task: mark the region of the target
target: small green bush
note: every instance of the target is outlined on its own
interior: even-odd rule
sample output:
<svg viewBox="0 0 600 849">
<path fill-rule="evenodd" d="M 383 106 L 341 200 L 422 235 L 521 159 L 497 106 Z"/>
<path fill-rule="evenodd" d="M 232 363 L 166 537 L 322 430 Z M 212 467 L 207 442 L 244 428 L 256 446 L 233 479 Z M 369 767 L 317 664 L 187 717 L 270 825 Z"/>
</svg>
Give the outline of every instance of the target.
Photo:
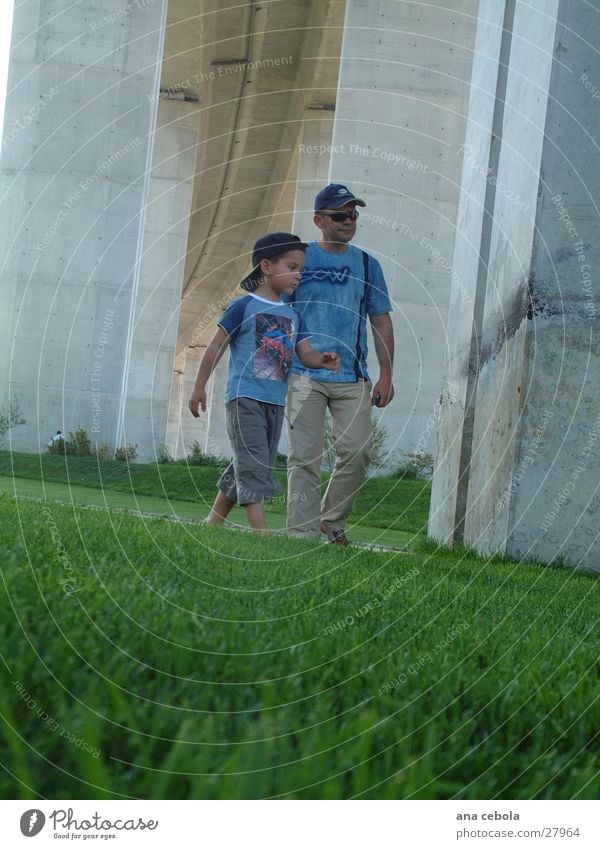
<svg viewBox="0 0 600 849">
<path fill-rule="evenodd" d="M 110 451 L 108 446 L 104 444 L 98 445 L 96 442 L 95 452 L 97 459 L 102 460 L 106 460 L 110 458 Z"/>
<path fill-rule="evenodd" d="M 48 452 L 52 454 L 65 454 L 75 456 L 88 456 L 93 455 L 91 441 L 84 427 L 80 427 L 74 432 L 69 432 L 68 438 L 54 440 L 48 447 Z"/>
<path fill-rule="evenodd" d="M 65 439 L 56 439 L 51 442 L 48 446 L 48 452 L 51 454 L 65 454 L 66 450 Z"/>
<path fill-rule="evenodd" d="M 22 415 L 17 402 L 14 399 L 13 403 L 9 404 L 8 409 L 0 408 L 0 440 L 4 437 L 8 430 L 17 426 L 25 424 L 26 422 Z"/>
<path fill-rule="evenodd" d="M 189 454 L 187 456 L 187 463 L 191 465 L 221 467 L 225 461 L 226 462 L 225 458 L 205 453 L 196 439 L 192 444 Z"/>
<path fill-rule="evenodd" d="M 160 444 L 156 446 L 156 463 L 162 464 L 173 463 L 174 459 L 170 453 L 168 447 L 164 444 Z"/>
<path fill-rule="evenodd" d="M 133 445 L 128 443 L 124 446 L 117 448 L 115 452 L 115 459 L 122 461 L 133 461 L 137 458 L 138 454 L 138 448 L 137 444 Z"/>
<path fill-rule="evenodd" d="M 395 477 L 413 479 L 420 478 L 431 479 L 433 472 L 433 459 L 432 455 L 419 452 L 405 454 L 405 459 L 394 471 Z"/>
</svg>

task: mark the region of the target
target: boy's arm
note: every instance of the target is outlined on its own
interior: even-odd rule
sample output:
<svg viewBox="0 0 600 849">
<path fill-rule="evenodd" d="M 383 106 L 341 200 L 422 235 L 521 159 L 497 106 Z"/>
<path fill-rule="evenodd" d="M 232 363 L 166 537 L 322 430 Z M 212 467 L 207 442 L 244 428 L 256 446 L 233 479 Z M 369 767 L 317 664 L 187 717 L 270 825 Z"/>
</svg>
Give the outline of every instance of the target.
<svg viewBox="0 0 600 849">
<path fill-rule="evenodd" d="M 189 402 L 189 409 L 194 417 L 199 417 L 198 407 L 200 406 L 202 412 L 206 412 L 206 393 L 205 388 L 210 376 L 229 344 L 230 338 L 226 331 L 222 327 L 218 327 L 207 347 L 201 360 L 196 379 L 193 392 Z"/>
<path fill-rule="evenodd" d="M 324 368 L 335 371 L 340 367 L 340 358 L 338 354 L 334 352 L 321 352 L 313 349 L 309 341 L 306 339 L 297 343 L 296 348 L 296 353 L 300 361 L 305 367 L 317 369 Z"/>
</svg>

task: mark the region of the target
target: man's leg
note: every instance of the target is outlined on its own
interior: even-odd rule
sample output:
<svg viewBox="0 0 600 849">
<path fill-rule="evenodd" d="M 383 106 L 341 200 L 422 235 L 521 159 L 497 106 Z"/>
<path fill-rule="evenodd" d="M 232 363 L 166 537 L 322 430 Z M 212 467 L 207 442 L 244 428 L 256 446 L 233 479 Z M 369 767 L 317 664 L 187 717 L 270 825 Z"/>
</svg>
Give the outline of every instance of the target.
<svg viewBox="0 0 600 849">
<path fill-rule="evenodd" d="M 293 535 L 317 539 L 320 535 L 320 475 L 323 447 L 324 422 L 328 399 L 318 382 L 304 376 L 292 374 L 290 381 L 287 403 L 288 427 L 288 493 L 287 530 Z"/>
<path fill-rule="evenodd" d="M 372 435 L 371 406 L 371 382 L 359 381 L 354 384 L 332 384 L 332 391 L 329 406 L 333 422 L 333 434 L 337 458 L 334 470 L 321 505 L 322 523 L 327 531 L 344 530 L 346 518 L 352 509 L 356 495 L 362 484 L 371 457 Z"/>
</svg>

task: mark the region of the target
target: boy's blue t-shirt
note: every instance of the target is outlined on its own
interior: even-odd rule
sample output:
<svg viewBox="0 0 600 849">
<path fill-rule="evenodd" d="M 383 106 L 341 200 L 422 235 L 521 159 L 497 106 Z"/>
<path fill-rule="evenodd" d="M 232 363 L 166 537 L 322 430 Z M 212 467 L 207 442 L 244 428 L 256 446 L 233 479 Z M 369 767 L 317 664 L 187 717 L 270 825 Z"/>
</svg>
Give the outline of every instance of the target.
<svg viewBox="0 0 600 849">
<path fill-rule="evenodd" d="M 299 284 L 293 296 L 288 299 L 303 319 L 310 334 L 312 347 L 322 352 L 329 351 L 338 353 L 341 359 L 340 369 L 335 372 L 324 369 L 306 369 L 295 356 L 292 364 L 294 373 L 304 374 L 320 381 L 341 382 L 354 382 L 360 379 L 368 379 L 367 366 L 367 334 L 366 317 L 390 313 L 392 308 L 380 263 L 372 255 L 368 257 L 368 286 L 365 282 L 363 251 L 350 244 L 343 253 L 331 253 L 312 241 L 305 252 L 305 262 Z"/>
<path fill-rule="evenodd" d="M 253 294 L 248 294 L 230 303 L 217 323 L 230 336 L 230 355 L 225 396 L 227 402 L 239 397 L 245 397 L 272 404 L 285 405 L 288 378 L 290 374 L 295 345 L 309 337 L 303 321 L 294 308 L 282 302 L 274 302 Z"/>
</svg>

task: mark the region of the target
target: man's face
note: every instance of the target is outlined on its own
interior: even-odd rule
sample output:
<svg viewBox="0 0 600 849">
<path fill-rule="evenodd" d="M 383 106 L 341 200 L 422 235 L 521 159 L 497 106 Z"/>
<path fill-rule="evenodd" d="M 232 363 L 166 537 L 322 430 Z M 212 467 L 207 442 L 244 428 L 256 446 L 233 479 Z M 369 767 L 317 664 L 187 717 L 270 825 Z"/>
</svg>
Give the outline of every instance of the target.
<svg viewBox="0 0 600 849">
<path fill-rule="evenodd" d="M 323 238 L 327 241 L 340 244 L 348 244 L 354 236 L 356 231 L 357 223 L 353 216 L 357 214 L 356 203 L 350 202 L 337 209 L 331 209 L 325 210 L 315 213 L 314 218 L 314 223 L 323 232 Z M 343 221 L 337 221 L 334 219 L 343 216 Z M 335 218 L 331 218 L 332 214 Z"/>
</svg>

